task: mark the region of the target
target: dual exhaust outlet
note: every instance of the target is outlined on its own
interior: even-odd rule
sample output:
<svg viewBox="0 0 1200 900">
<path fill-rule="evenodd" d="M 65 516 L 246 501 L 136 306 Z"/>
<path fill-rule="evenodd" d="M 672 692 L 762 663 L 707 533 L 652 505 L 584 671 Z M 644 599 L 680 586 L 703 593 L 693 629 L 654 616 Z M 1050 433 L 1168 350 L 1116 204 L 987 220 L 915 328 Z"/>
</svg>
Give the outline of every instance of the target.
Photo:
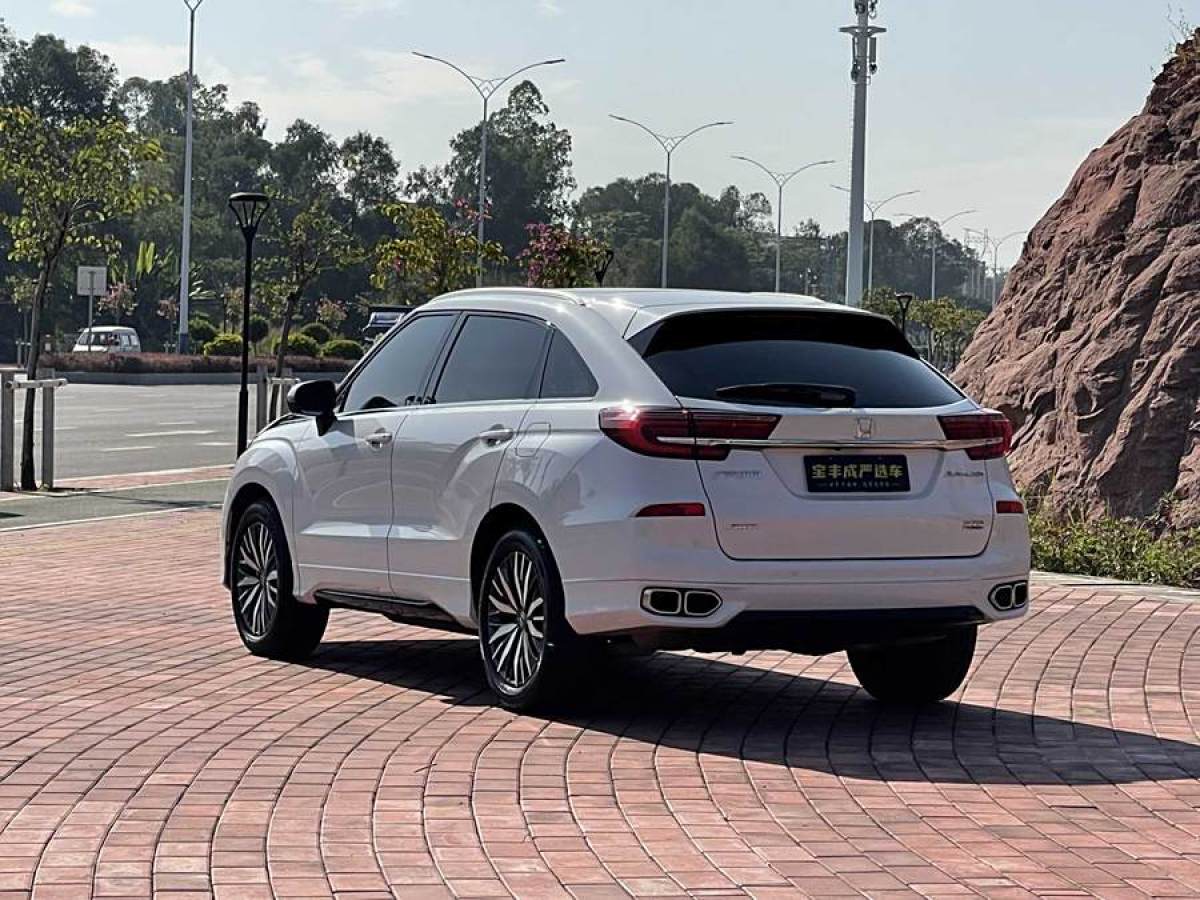
<svg viewBox="0 0 1200 900">
<path fill-rule="evenodd" d="M 1028 601 L 1028 585 L 1025 581 L 996 585 L 989 593 L 989 601 L 994 608 L 1000 611 L 1008 611 L 1025 607 Z"/>
<path fill-rule="evenodd" d="M 714 591 L 699 589 L 686 589 L 663 587 L 646 588 L 642 593 L 641 607 L 652 614 L 663 616 L 677 616 L 697 618 L 706 617 L 715 612 L 722 604 L 721 598 Z"/>
</svg>

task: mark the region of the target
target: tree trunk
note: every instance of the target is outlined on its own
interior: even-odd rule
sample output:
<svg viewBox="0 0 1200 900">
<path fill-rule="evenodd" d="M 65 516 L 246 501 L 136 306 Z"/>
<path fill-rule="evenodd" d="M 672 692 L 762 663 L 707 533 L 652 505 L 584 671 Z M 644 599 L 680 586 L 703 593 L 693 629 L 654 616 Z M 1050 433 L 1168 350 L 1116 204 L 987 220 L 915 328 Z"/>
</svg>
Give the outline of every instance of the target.
<svg viewBox="0 0 1200 900">
<path fill-rule="evenodd" d="M 27 378 L 31 380 L 36 378 L 41 349 L 41 316 L 52 271 L 57 265 L 58 253 L 43 261 L 31 309 L 30 343 L 26 371 Z M 34 461 L 34 435 L 36 390 L 26 390 L 24 400 L 20 478 L 22 490 L 32 491 L 37 488 Z"/>
<path fill-rule="evenodd" d="M 300 291 L 293 291 L 286 296 L 285 307 L 274 368 L 274 377 L 282 378 L 287 350 L 287 344 L 296 307 L 300 297 Z M 279 389 L 278 384 L 271 389 L 271 401 L 272 409 L 279 409 L 277 393 Z"/>
</svg>

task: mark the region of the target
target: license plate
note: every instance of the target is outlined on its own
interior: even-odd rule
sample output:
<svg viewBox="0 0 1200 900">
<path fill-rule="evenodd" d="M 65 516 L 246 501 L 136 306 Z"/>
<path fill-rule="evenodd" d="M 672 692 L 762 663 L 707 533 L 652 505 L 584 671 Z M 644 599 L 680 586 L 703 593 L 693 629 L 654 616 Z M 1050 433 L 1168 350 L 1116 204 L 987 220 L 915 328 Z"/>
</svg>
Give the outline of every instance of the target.
<svg viewBox="0 0 1200 900">
<path fill-rule="evenodd" d="M 810 493 L 883 493 L 906 492 L 911 490 L 906 457 L 902 455 L 823 455 L 819 456 L 806 456 L 804 460 L 807 486 Z"/>
</svg>

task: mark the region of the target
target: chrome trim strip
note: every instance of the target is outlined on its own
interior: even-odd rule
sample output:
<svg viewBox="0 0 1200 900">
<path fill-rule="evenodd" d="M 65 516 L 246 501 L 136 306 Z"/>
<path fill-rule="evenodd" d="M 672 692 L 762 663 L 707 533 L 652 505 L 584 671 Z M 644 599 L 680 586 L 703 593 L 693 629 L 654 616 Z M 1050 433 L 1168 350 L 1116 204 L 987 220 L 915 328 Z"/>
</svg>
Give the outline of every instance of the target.
<svg viewBox="0 0 1200 900">
<path fill-rule="evenodd" d="M 727 447 L 739 449 L 849 449 L 876 450 L 927 450 L 950 451 L 995 445 L 1001 441 L 997 438 L 961 439 L 865 440 L 843 439 L 746 439 L 724 438 L 660 437 L 656 440 L 661 443 L 710 447 Z"/>
</svg>

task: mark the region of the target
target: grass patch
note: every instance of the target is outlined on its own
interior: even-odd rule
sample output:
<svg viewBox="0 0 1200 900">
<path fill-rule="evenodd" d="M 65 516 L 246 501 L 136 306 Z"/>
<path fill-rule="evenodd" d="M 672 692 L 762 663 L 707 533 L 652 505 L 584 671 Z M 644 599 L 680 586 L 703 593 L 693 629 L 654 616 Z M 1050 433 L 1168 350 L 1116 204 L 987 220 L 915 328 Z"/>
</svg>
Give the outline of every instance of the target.
<svg viewBox="0 0 1200 900">
<path fill-rule="evenodd" d="M 1169 512 L 1153 518 L 1086 517 L 1078 514 L 1056 515 L 1034 504 L 1029 517 L 1034 567 L 1051 572 L 1099 576 L 1134 582 L 1194 588 L 1200 588 L 1200 528 L 1174 529 L 1170 527 Z"/>
</svg>

